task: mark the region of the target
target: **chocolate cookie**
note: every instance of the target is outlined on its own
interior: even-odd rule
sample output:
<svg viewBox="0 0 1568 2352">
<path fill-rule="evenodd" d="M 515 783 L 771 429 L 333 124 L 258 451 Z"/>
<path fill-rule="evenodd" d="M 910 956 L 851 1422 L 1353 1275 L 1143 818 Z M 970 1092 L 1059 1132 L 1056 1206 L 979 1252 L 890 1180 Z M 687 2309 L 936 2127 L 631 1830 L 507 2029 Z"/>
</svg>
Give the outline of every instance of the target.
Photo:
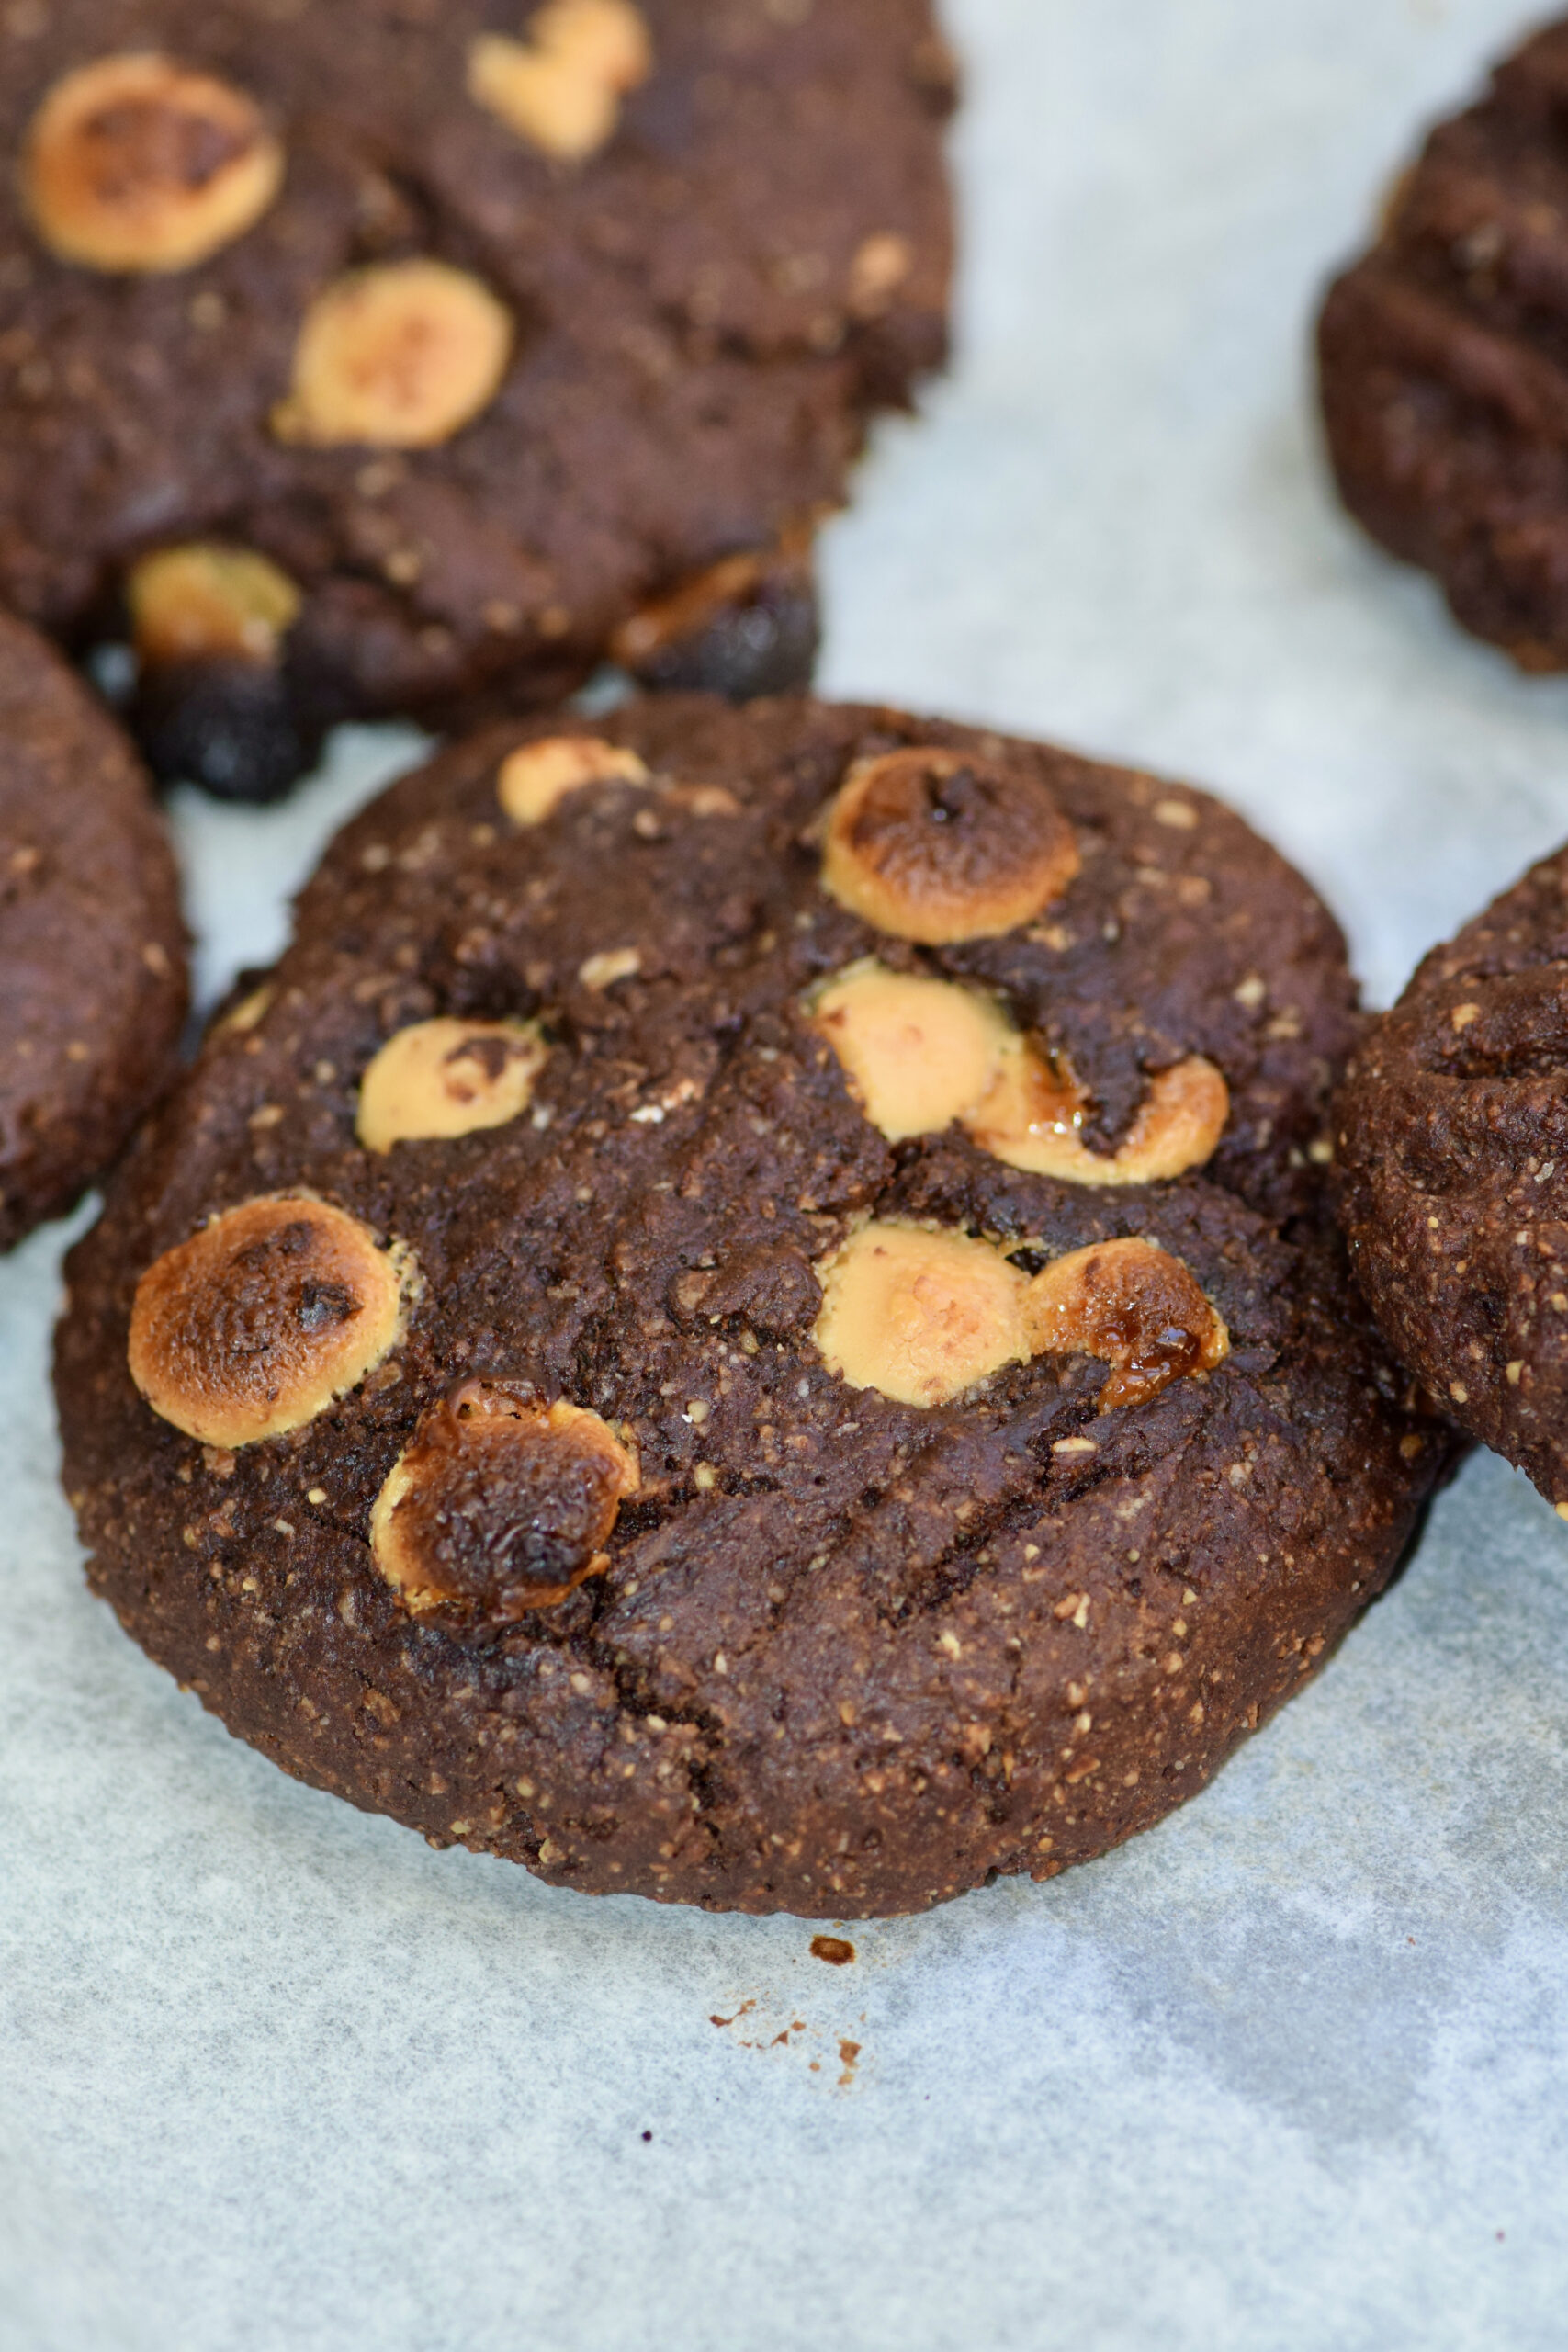
<svg viewBox="0 0 1568 2352">
<path fill-rule="evenodd" d="M 1357 1048 L 1337 1108 L 1342 1219 L 1359 1279 L 1391 1344 L 1461 1426 L 1521 1467 L 1568 1518 L 1568 1105 L 1562 1076 L 1568 1051 L 1563 978 L 1568 960 L 1568 849 L 1537 865 L 1451 942 L 1426 957 L 1394 1011 L 1378 1021 Z"/>
<path fill-rule="evenodd" d="M 175 864 L 143 775 L 119 732 L 50 647 L 17 621 L 0 615 L 0 1249 L 8 1249 L 39 1222 L 63 1212 L 117 1153 L 133 1122 L 168 1075 L 185 1009 L 185 945 Z"/>
<path fill-rule="evenodd" d="M 142 661 L 134 716 L 157 768 L 243 797 L 283 789 L 336 718 L 398 711 L 441 719 L 479 695 L 547 700 L 610 654 L 653 679 L 750 695 L 805 681 L 817 642 L 808 544 L 817 518 L 840 501 L 870 412 L 899 401 L 943 354 L 951 237 L 941 141 L 954 75 L 921 0 L 63 0 L 0 11 L 0 595 L 76 646 L 130 631 Z"/>
<path fill-rule="evenodd" d="M 1568 91 L 1568 22 L 1544 30 L 1497 70 L 1483 102 L 1437 130 L 1393 194 L 1377 245 L 1331 289 L 1320 323 L 1322 388 L 1329 446 L 1344 500 L 1356 517 L 1393 552 L 1436 573 L 1460 622 L 1533 672 L 1568 667 L 1568 162 L 1560 130 Z"/>
<path fill-rule="evenodd" d="M 57 1370 L 70 1484 L 99 1589 L 138 1640 L 286 1770 L 426 1832 L 518 1860 L 560 1883 L 750 1909 L 863 1915 L 919 1908 L 1003 1871 L 1048 1876 L 1151 1824 L 1190 1793 L 1310 1669 L 1392 1571 L 1450 1441 L 1406 1412 L 1321 1210 L 1325 1092 L 1350 1035 L 1352 992 L 1337 929 L 1302 878 L 1217 803 L 1185 787 L 888 710 L 668 697 L 622 709 L 592 739 L 508 725 L 463 744 L 396 787 L 342 833 L 299 904 L 296 944 L 218 1020 L 192 1077 L 139 1144 L 97 1230 L 74 1252 Z"/>
</svg>

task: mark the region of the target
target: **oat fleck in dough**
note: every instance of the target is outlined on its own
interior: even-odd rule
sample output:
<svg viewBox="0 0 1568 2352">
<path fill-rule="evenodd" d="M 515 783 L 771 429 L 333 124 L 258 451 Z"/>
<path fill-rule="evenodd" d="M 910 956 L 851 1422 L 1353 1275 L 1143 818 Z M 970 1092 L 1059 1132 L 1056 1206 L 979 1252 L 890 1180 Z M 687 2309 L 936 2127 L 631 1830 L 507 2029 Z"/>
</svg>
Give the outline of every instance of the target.
<svg viewBox="0 0 1568 2352">
<path fill-rule="evenodd" d="M 156 771 L 248 800 L 286 791 L 338 718 L 398 712 L 433 720 L 558 699 L 609 654 L 651 684 L 749 696 L 807 682 L 818 645 L 811 540 L 844 492 L 870 415 L 900 403 L 944 355 L 952 237 L 942 142 L 957 81 L 926 0 L 147 0 L 133 8 L 59 0 L 0 8 L 0 599 L 73 644 L 123 632 L 142 662 L 132 718 Z"/>
<path fill-rule="evenodd" d="M 1340 1208 L 1358 1277 L 1391 1344 L 1454 1421 L 1523 1469 L 1564 1518 L 1568 1515 L 1568 848 L 1540 864 L 1418 968 L 1395 1009 L 1372 1025 L 1354 1056 L 1337 1108 Z"/>
<path fill-rule="evenodd" d="M 1323 1204 L 1327 1087 L 1350 1042 L 1354 999 L 1338 932 L 1299 875 L 1205 795 L 1030 745 L 878 709 L 664 696 L 620 709 L 592 737 L 514 722 L 473 737 L 395 788 L 341 834 L 300 902 L 297 944 L 223 1015 L 72 1263 L 57 1385 L 92 1576 L 135 1636 L 238 1732 L 303 1779 L 575 1888 L 838 1917 L 918 1909 L 1006 1871 L 1052 1876 L 1168 1813 L 1314 1667 L 1391 1571 L 1451 1446 L 1442 1423 L 1415 1417 L 1348 1285 Z M 867 834 L 850 821 L 884 762 L 897 786 Z M 874 860 L 876 929 L 844 857 Z M 1201 1065 L 1203 1118 L 1165 1079 Z M 998 905 L 1017 882 L 1030 912 L 1001 931 Z"/>
<path fill-rule="evenodd" d="M 1568 380 L 1563 341 L 1568 314 L 1568 170 L 1562 146 L 1562 107 L 1568 96 L 1568 21 L 1546 28 L 1498 68 L 1480 103 L 1434 130 L 1419 158 L 1392 188 L 1379 241 L 1331 289 L 1320 323 L 1322 395 L 1331 453 L 1342 494 L 1352 514 L 1393 553 L 1435 573 L 1462 626 L 1506 649 L 1527 672 L 1568 668 Z"/>
<path fill-rule="evenodd" d="M 175 862 L 143 775 L 120 732 L 44 641 L 0 614 L 0 1249 L 9 1249 L 38 1223 L 63 1212 L 113 1158 L 154 1092 L 170 1078 L 186 1005 L 185 944 Z"/>
</svg>

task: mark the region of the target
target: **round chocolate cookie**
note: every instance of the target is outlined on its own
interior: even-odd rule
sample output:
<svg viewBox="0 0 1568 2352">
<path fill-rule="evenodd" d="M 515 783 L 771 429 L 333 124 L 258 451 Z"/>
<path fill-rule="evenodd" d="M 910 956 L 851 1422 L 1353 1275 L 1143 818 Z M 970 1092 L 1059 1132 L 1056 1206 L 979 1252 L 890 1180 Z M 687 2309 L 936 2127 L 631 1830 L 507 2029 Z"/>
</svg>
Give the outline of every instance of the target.
<svg viewBox="0 0 1568 2352">
<path fill-rule="evenodd" d="M 0 13 L 0 595 L 76 645 L 130 633 L 142 663 L 133 716 L 159 771 L 258 799 L 286 787 L 334 718 L 394 711 L 440 718 L 489 688 L 516 703 L 566 691 L 608 653 L 652 680 L 746 695 L 805 683 L 816 650 L 810 533 L 840 497 L 870 412 L 900 401 L 943 354 L 951 235 L 941 140 L 954 78 L 925 0 L 58 0 Z"/>
<path fill-rule="evenodd" d="M 1542 31 L 1497 70 L 1483 101 L 1433 132 L 1417 164 L 1396 184 L 1376 246 L 1331 288 L 1319 327 L 1322 391 L 1330 452 L 1346 504 L 1390 550 L 1436 574 L 1459 621 L 1533 672 L 1568 668 L 1568 162 L 1561 130 L 1568 92 L 1568 22 Z"/>
<path fill-rule="evenodd" d="M 1543 1494 L 1568 1518 L 1568 1100 L 1562 1075 L 1568 1054 L 1568 849 L 1541 863 L 1418 968 L 1396 1008 L 1371 1026 L 1356 1050 L 1337 1107 L 1342 1218 L 1357 1275 L 1390 1343 L 1456 1422 L 1525 1470 Z"/>
<path fill-rule="evenodd" d="M 186 1004 L 185 943 L 175 863 L 143 775 L 117 728 L 49 646 L 17 621 L 0 614 L 0 1249 L 9 1249 L 38 1223 L 63 1212 L 117 1154 L 135 1119 L 170 1075 Z"/>
<path fill-rule="evenodd" d="M 464 743 L 396 787 L 342 833 L 299 902 L 296 944 L 219 1018 L 192 1076 L 138 1145 L 98 1228 L 73 1254 L 57 1368 L 70 1484 L 99 1589 L 135 1636 L 238 1732 L 303 1779 L 568 1884 L 756 1910 L 856 1915 L 916 1909 L 1004 1871 L 1049 1875 L 1158 1820 L 1306 1675 L 1391 1572 L 1450 1446 L 1442 1427 L 1407 1415 L 1320 1207 L 1326 1091 L 1351 1035 L 1352 990 L 1337 931 L 1305 883 L 1226 809 L 1190 789 L 889 710 L 665 696 L 624 708 L 591 737 L 507 725 Z"/>
</svg>

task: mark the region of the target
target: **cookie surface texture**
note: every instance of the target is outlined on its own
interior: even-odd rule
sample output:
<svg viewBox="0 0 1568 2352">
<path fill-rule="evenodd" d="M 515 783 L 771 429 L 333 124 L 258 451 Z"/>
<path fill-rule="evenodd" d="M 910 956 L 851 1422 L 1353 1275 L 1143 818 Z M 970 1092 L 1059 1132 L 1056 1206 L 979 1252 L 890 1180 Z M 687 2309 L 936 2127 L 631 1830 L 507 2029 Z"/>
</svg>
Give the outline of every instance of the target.
<svg viewBox="0 0 1568 2352">
<path fill-rule="evenodd" d="M 1351 1036 L 1352 990 L 1337 931 L 1299 875 L 1205 795 L 1054 752 L 877 709 L 665 695 L 561 739 L 537 722 L 494 728 L 400 783 L 341 834 L 299 903 L 297 942 L 269 978 L 223 1014 L 72 1263 L 57 1380 L 93 1577 L 135 1636 L 238 1732 L 303 1779 L 577 1888 L 831 1917 L 916 1910 L 1006 1871 L 1049 1875 L 1148 1826 L 1185 1798 L 1313 1667 L 1390 1574 L 1450 1443 L 1440 1423 L 1416 1420 L 1350 1291 L 1321 1204 L 1326 1088 Z M 883 930 L 842 901 L 856 860 L 874 870 Z M 231 1409 L 274 1432 L 214 1445 L 199 1434 Z M 1032 902 L 1022 926 L 998 929 L 1003 886 Z"/>
<path fill-rule="evenodd" d="M 1396 1008 L 1373 1024 L 1355 1053 L 1337 1107 L 1341 1212 L 1358 1277 L 1390 1342 L 1456 1423 L 1525 1470 L 1543 1494 L 1568 1517 L 1568 1109 L 1562 1078 L 1568 1045 L 1568 850 L 1539 864 L 1461 933 L 1425 958 Z"/>
<path fill-rule="evenodd" d="M 8 1249 L 37 1223 L 64 1211 L 118 1152 L 135 1119 L 170 1073 L 186 1004 L 185 944 L 175 863 L 145 777 L 119 731 L 50 647 L 22 625 L 0 615 L 0 1249 Z"/>
<path fill-rule="evenodd" d="M 1435 130 L 1419 158 L 1391 191 L 1378 243 L 1331 288 L 1319 326 L 1322 390 L 1331 458 L 1348 509 L 1389 549 L 1435 574 L 1460 622 L 1533 672 L 1568 668 L 1568 375 L 1563 335 L 1568 318 L 1568 166 L 1561 143 L 1562 109 L 1568 96 L 1568 22 L 1547 28 L 1500 67 L 1479 104 Z"/>
<path fill-rule="evenodd" d="M 817 642 L 809 543 L 818 520 L 840 503 L 870 413 L 901 402 L 944 354 L 952 237 L 942 141 L 956 79 L 926 0 L 846 0 L 783 8 L 764 0 L 157 0 L 133 7 L 62 0 L 0 17 L 0 598 L 65 639 L 130 632 L 143 662 L 135 715 L 155 765 L 235 797 L 265 798 L 286 787 L 333 719 L 393 711 L 441 718 L 491 692 L 504 707 L 554 699 L 609 652 L 650 681 L 749 695 L 806 683 Z"/>
</svg>

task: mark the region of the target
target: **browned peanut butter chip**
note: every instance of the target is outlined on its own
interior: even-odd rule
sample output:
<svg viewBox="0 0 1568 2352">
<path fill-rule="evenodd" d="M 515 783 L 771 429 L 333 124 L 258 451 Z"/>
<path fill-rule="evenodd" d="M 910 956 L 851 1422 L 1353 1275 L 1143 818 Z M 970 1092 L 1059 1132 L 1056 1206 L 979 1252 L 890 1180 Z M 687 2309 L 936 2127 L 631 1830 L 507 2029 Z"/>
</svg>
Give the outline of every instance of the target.
<svg viewBox="0 0 1568 2352">
<path fill-rule="evenodd" d="M 1226 1327 L 1184 1263 L 1169 1252 L 1142 1239 L 1122 1239 L 1078 1250 L 1051 1263 L 1032 1281 L 1025 1308 L 1035 1353 L 1092 1355 L 1112 1367 L 1100 1397 L 1100 1411 L 1147 1402 L 1176 1379 L 1215 1368 L 1230 1351 Z"/>
<path fill-rule="evenodd" d="M 1080 1137 L 1089 1099 L 1067 1071 L 1054 1066 L 1024 1038 L 1009 1042 L 994 1090 L 964 1124 L 978 1147 L 1021 1170 L 1078 1184 L 1101 1187 L 1146 1183 L 1171 1178 L 1205 1165 L 1217 1148 L 1229 1117 L 1229 1091 L 1221 1071 L 1201 1057 L 1191 1057 L 1156 1076 L 1124 1140 L 1112 1157 L 1091 1151 Z"/>
<path fill-rule="evenodd" d="M 527 1108 L 547 1054 L 537 1023 L 530 1022 L 468 1022 L 445 1016 L 409 1026 L 393 1035 L 369 1063 L 361 1081 L 356 1125 L 358 1139 L 368 1151 L 385 1153 L 400 1141 L 453 1138 L 509 1123 Z"/>
<path fill-rule="evenodd" d="M 440 261 L 415 257 L 354 271 L 328 286 L 310 307 L 296 344 L 290 397 L 274 412 L 273 427 L 280 439 L 320 447 L 430 447 L 445 443 L 491 404 L 504 377 L 514 342 L 512 315 L 478 278 Z"/>
<path fill-rule="evenodd" d="M 371 1517 L 371 1543 L 377 1566 L 413 1615 L 444 1615 L 456 1622 L 505 1623 L 528 1610 L 554 1605 L 608 1564 L 604 1553 L 622 1499 L 638 1490 L 637 1457 L 599 1416 L 559 1400 L 547 1408 L 510 1384 L 469 1381 L 425 1416 L 380 1491 Z"/>
<path fill-rule="evenodd" d="M 869 958 L 841 974 L 817 996 L 811 1010 L 812 1025 L 830 1043 L 871 1122 L 892 1142 L 940 1131 L 978 1106 L 995 1088 L 1011 1031 L 998 1004 L 980 991 L 952 982 L 891 971 Z"/>
<path fill-rule="evenodd" d="M 569 794 L 595 782 L 620 780 L 636 785 L 647 784 L 650 773 L 637 752 L 589 736 L 558 736 L 523 745 L 505 758 L 497 776 L 497 794 L 504 812 L 525 828 L 544 822 Z"/>
<path fill-rule="evenodd" d="M 647 23 L 631 0 L 550 0 L 531 17 L 525 41 L 489 33 L 475 38 L 468 51 L 468 91 L 474 101 L 536 148 L 558 161 L 574 163 L 587 159 L 606 144 L 617 128 L 622 96 L 646 81 L 652 69 L 652 49 Z"/>
<path fill-rule="evenodd" d="M 58 257 L 103 272 L 163 273 L 188 269 L 245 233 L 270 206 L 282 182 L 284 153 L 251 97 L 230 85 L 155 53 L 134 52 L 103 58 L 65 75 L 47 95 L 30 127 L 21 164 L 24 196 L 40 237 Z"/>
<path fill-rule="evenodd" d="M 411 1269 L 405 1253 L 383 1248 L 367 1227 L 336 1207 L 307 1197 L 267 1195 L 224 1213 L 156 1261 L 138 1283 L 130 1324 L 129 1359 L 132 1379 L 153 1411 L 186 1434 L 210 1445 L 233 1449 L 301 1427 L 355 1385 L 389 1353 L 402 1333 L 404 1295 Z"/>
<path fill-rule="evenodd" d="M 928 1408 L 948 1402 L 1009 1363 L 1027 1361 L 1032 1351 L 1027 1320 L 1028 1279 L 991 1245 L 959 1234 L 888 1221 L 868 1223 L 817 1269 L 824 1301 L 812 1335 L 828 1366 L 853 1387 L 874 1389 L 894 1401 Z"/>
<path fill-rule="evenodd" d="M 1064 892 L 1079 870 L 1080 858 L 1072 830 L 1040 781 L 958 752 L 916 747 L 854 765 L 829 813 L 822 871 L 823 888 L 842 905 L 882 932 L 931 946 L 1000 935 L 1032 919 Z"/>
<path fill-rule="evenodd" d="M 211 543 L 193 543 L 156 551 L 133 567 L 126 587 L 134 644 L 143 662 L 160 665 L 221 657 L 266 663 L 276 659 L 282 640 L 298 617 L 302 601 L 298 588 L 277 566 L 254 551 Z"/>
</svg>

